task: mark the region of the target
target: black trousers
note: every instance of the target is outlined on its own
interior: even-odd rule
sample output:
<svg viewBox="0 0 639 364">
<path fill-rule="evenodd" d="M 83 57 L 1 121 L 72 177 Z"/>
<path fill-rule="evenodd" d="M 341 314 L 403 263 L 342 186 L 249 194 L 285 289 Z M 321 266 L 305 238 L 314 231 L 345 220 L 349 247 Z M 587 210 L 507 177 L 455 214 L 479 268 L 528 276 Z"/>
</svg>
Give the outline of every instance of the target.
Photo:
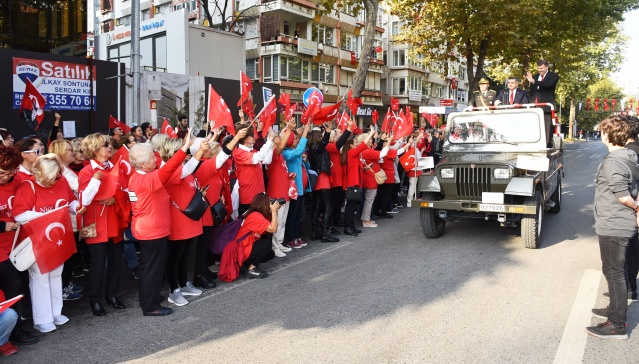
<svg viewBox="0 0 639 364">
<path fill-rule="evenodd" d="M 7 299 L 13 298 L 21 293 L 22 285 L 19 272 L 13 265 L 9 259 L 6 260 L 0 263 L 0 288 L 4 293 Z M 20 299 L 12 307 L 18 315 L 18 319 L 14 328 L 13 332 L 22 328 L 22 320 L 19 318 L 23 315 L 24 299 Z"/>
<path fill-rule="evenodd" d="M 188 238 L 190 239 L 178 240 L 168 240 L 167 256 L 166 261 L 166 275 L 172 292 L 179 287 L 186 287 L 188 266 L 188 260 L 190 248 L 195 238 Z"/>
<path fill-rule="evenodd" d="M 343 206 L 345 193 L 342 187 L 340 186 L 331 188 L 331 194 L 333 202 L 333 224 L 340 220 L 341 214 L 341 207 Z"/>
<path fill-rule="evenodd" d="M 253 243 L 251 252 L 248 258 L 243 265 L 246 269 L 251 265 L 258 267 L 262 263 L 272 260 L 275 256 L 272 248 L 272 244 L 270 239 L 261 239 Z"/>
<path fill-rule="evenodd" d="M 378 186 L 377 194 L 373 206 L 373 212 L 375 215 L 382 216 L 386 215 L 388 210 L 387 210 L 389 205 L 391 201 L 391 196 L 394 184 L 383 184 Z"/>
<path fill-rule="evenodd" d="M 296 200 L 291 199 L 289 203 L 290 203 L 289 210 L 285 227 L 285 242 L 290 242 L 300 237 L 300 227 L 303 213 L 304 209 L 304 195 L 300 195 Z"/>
<path fill-rule="evenodd" d="M 322 189 L 320 190 L 313 191 L 314 198 L 314 202 L 312 212 L 312 224 L 314 225 L 318 223 L 319 218 L 320 214 L 324 214 L 321 220 L 321 225 L 323 229 L 331 228 L 333 224 L 333 201 L 330 189 Z"/>
<path fill-rule="evenodd" d="M 598 235 L 602 265 L 602 272 L 607 281 L 610 298 L 608 319 L 612 324 L 618 328 L 622 327 L 626 323 L 627 305 L 627 297 L 628 293 L 625 278 L 625 260 L 628 243 L 631 238 L 625 237 L 618 237 Z"/>
<path fill-rule="evenodd" d="M 79 232 L 75 232 L 74 235 L 75 240 L 77 252 L 73 254 L 70 258 L 65 261 L 62 273 L 62 284 L 63 288 L 68 286 L 70 282 L 73 270 L 78 264 L 82 259 L 80 251 L 81 248 L 79 242 Z"/>
<path fill-rule="evenodd" d="M 167 237 L 150 240 L 140 240 L 140 252 L 139 301 L 141 309 L 146 312 L 157 310 L 162 306 L 160 304 L 163 300 L 160 295 L 166 259 L 167 243 Z"/>
<path fill-rule="evenodd" d="M 196 245 L 194 271 L 194 277 L 200 276 L 206 273 L 207 269 L 207 263 L 210 259 L 209 258 L 212 254 L 210 248 L 212 243 L 213 231 L 213 226 L 203 226 L 203 233 L 195 239 L 197 240 Z"/>
<path fill-rule="evenodd" d="M 105 268 L 106 263 L 106 297 L 117 297 L 120 273 L 122 265 L 124 244 L 121 242 L 115 244 L 111 238 L 108 242 L 91 244 L 87 244 L 90 254 L 89 281 L 90 303 L 101 303 L 101 291 Z"/>
<path fill-rule="evenodd" d="M 350 228 L 354 227 L 354 217 L 356 212 L 360 210 L 360 208 L 361 202 L 351 201 L 347 201 L 346 203 L 344 217 L 344 228 Z"/>
<path fill-rule="evenodd" d="M 633 238 L 629 242 L 626 258 L 626 266 L 628 285 L 632 291 L 637 291 L 637 277 L 639 273 L 639 239 L 636 233 Z"/>
<path fill-rule="evenodd" d="M 250 205 L 251 204 L 240 204 L 238 208 L 238 214 L 241 215 L 249 209 Z"/>
</svg>

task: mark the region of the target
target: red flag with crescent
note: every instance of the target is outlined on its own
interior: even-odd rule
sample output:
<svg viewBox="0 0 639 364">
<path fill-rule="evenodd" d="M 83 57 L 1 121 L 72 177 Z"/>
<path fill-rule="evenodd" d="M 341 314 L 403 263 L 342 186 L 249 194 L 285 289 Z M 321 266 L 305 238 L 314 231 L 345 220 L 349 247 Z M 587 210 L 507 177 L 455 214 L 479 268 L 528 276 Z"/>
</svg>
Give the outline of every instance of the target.
<svg viewBox="0 0 639 364">
<path fill-rule="evenodd" d="M 35 258 L 41 273 L 45 274 L 50 272 L 57 268 L 61 265 L 77 251 L 68 207 L 65 205 L 39 217 L 22 224 L 22 228 L 31 240 Z"/>
<path fill-rule="evenodd" d="M 108 171 L 104 171 L 103 176 L 101 180 L 99 189 L 94 198 L 99 201 L 107 199 L 115 195 L 116 191 L 118 187 L 119 177 L 121 163 L 121 158 L 115 163 L 113 163 L 113 167 Z"/>
<path fill-rule="evenodd" d="M 604 99 L 603 102 L 604 110 L 607 111 L 609 110 L 608 99 Z"/>
<path fill-rule="evenodd" d="M 172 126 L 171 126 L 166 118 L 165 117 L 162 125 L 161 132 L 162 134 L 166 134 L 169 138 L 177 138 L 177 134 Z"/>
<path fill-rule="evenodd" d="M 33 84 L 29 78 L 27 78 L 26 81 L 25 89 L 21 103 L 19 113 L 26 109 L 32 111 L 31 119 L 37 121 L 37 126 L 35 129 L 37 130 L 44 118 L 44 109 L 46 104 L 46 100 L 38 90 Z"/>
<path fill-rule="evenodd" d="M 399 111 L 399 100 L 392 97 L 390 99 L 390 105 L 392 110 L 396 112 Z"/>
<path fill-rule="evenodd" d="M 346 131 L 348 126 L 348 122 L 350 121 L 350 118 L 348 114 L 344 111 L 343 112 L 337 124 L 337 126 L 342 132 Z"/>
<path fill-rule="evenodd" d="M 313 122 L 316 126 L 326 122 L 333 120 L 338 116 L 338 110 L 342 103 L 341 99 L 339 102 L 334 105 L 327 106 L 320 109 L 314 117 Z"/>
<path fill-rule="evenodd" d="M 611 99 L 611 105 L 613 112 L 616 106 L 617 100 L 615 99 Z"/>
<path fill-rule="evenodd" d="M 416 166 L 415 150 L 413 147 L 409 147 L 411 148 L 403 154 L 400 158 L 399 160 L 401 164 L 405 171 L 409 171 L 414 170 Z"/>
<path fill-rule="evenodd" d="M 284 106 L 284 114 L 286 119 L 288 120 L 292 116 L 293 110 L 290 103 L 290 94 L 283 92 L 280 96 L 278 102 L 280 105 Z"/>
<path fill-rule="evenodd" d="M 399 139 L 403 137 L 405 132 L 404 130 L 405 122 L 405 118 L 404 111 L 405 110 L 401 109 L 400 110 L 399 116 L 395 117 L 394 122 L 392 129 L 393 135 L 395 140 Z"/>
<path fill-rule="evenodd" d="M 594 102 L 594 109 L 595 111 L 599 111 L 599 100 L 597 97 Z"/>
<path fill-rule="evenodd" d="M 347 95 L 347 106 L 353 115 L 356 115 L 358 110 L 359 106 L 363 105 L 363 102 L 361 98 L 353 98 L 352 95 L 352 90 L 349 90 L 348 94 Z"/>
<path fill-rule="evenodd" d="M 321 102 L 319 94 L 317 90 L 314 90 L 311 94 L 308 100 L 308 105 L 302 116 L 302 123 L 306 124 L 310 118 L 314 117 L 319 111 L 321 107 Z"/>
<path fill-rule="evenodd" d="M 376 123 L 379 118 L 379 116 L 377 110 L 375 110 L 377 109 L 373 110 L 371 117 L 374 124 L 376 124 Z"/>
<path fill-rule="evenodd" d="M 591 106 L 591 100 L 589 97 L 586 101 L 586 110 L 590 110 Z"/>
<path fill-rule="evenodd" d="M 392 125 L 392 120 L 393 116 L 390 107 L 383 121 L 381 129 L 384 133 L 390 134 Z"/>
<path fill-rule="evenodd" d="M 123 133 L 127 134 L 131 131 L 131 127 L 130 127 L 124 123 L 121 122 L 114 117 L 110 115 L 109 118 L 109 127 L 113 129 L 114 128 L 120 127 L 121 128 Z"/>
<path fill-rule="evenodd" d="M 259 114 L 261 120 L 263 124 L 263 130 L 267 130 L 275 124 L 276 120 L 277 108 L 275 100 L 275 96 L 272 96 Z"/>
<path fill-rule="evenodd" d="M 230 110 L 224 100 L 220 96 L 213 88 L 212 85 L 209 85 L 208 110 L 207 119 L 214 122 L 213 127 L 224 127 L 233 135 L 235 135 L 235 131 L 232 116 Z"/>
<path fill-rule="evenodd" d="M 252 82 L 249 76 L 244 73 L 245 72 L 240 71 L 241 98 L 238 102 L 237 106 L 239 106 L 243 105 L 246 101 L 250 100 L 252 88 Z"/>
</svg>

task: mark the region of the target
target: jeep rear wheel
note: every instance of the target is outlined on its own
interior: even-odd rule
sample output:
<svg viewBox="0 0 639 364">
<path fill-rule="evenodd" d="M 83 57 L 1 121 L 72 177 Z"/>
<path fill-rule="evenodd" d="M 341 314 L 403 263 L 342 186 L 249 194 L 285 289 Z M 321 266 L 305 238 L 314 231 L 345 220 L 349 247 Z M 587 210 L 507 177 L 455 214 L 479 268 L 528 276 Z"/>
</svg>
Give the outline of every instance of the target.
<svg viewBox="0 0 639 364">
<path fill-rule="evenodd" d="M 444 219 L 440 218 L 437 210 L 432 208 L 420 208 L 420 222 L 422 230 L 425 236 L 430 239 L 440 238 L 444 233 L 446 222 Z M 441 195 L 433 193 L 425 193 L 422 199 L 429 201 L 435 201 L 441 199 Z"/>
<path fill-rule="evenodd" d="M 554 206 L 549 209 L 548 211 L 552 213 L 556 213 L 560 212 L 561 206 L 561 195 L 562 191 L 561 180 L 561 173 L 557 171 L 557 185 L 554 192 L 553 193 L 550 198 L 550 202 L 554 203 Z"/>
<path fill-rule="evenodd" d="M 521 220 L 521 235 L 525 247 L 531 249 L 536 249 L 540 245 L 541 237 L 541 232 L 544 213 L 542 192 L 536 191 L 534 196 L 525 199 L 524 204 L 529 205 L 536 205 L 536 213 L 533 215 L 524 215 Z"/>
</svg>

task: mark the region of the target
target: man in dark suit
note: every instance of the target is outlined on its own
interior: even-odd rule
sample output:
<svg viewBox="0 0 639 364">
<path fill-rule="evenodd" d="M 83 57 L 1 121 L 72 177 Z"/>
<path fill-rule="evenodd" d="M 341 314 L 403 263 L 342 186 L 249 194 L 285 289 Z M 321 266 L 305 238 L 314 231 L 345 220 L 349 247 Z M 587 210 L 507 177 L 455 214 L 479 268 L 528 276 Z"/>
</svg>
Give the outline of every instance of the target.
<svg viewBox="0 0 639 364">
<path fill-rule="evenodd" d="M 548 62 L 542 59 L 537 62 L 537 68 L 538 74 L 534 76 L 530 71 L 527 72 L 526 77 L 530 84 L 530 100 L 537 103 L 549 103 L 553 105 L 554 110 L 556 110 L 555 91 L 556 86 L 559 80 L 559 76 L 555 73 L 549 70 Z M 546 126 L 546 133 L 548 137 L 547 141 L 549 146 L 552 146 L 551 109 L 548 107 L 543 107 Z"/>
<path fill-rule="evenodd" d="M 485 107 L 492 106 L 496 98 L 496 91 L 488 89 L 489 85 L 489 81 L 485 78 L 481 78 L 479 82 L 479 90 L 474 91 L 471 96 L 469 100 L 469 106 L 478 107 Z"/>
<path fill-rule="evenodd" d="M 509 77 L 507 81 L 507 88 L 502 90 L 501 90 L 494 103 L 497 106 L 501 104 L 503 105 L 507 105 L 524 104 L 529 103 L 528 95 L 525 91 L 518 88 L 518 84 L 519 80 L 515 77 Z"/>
</svg>

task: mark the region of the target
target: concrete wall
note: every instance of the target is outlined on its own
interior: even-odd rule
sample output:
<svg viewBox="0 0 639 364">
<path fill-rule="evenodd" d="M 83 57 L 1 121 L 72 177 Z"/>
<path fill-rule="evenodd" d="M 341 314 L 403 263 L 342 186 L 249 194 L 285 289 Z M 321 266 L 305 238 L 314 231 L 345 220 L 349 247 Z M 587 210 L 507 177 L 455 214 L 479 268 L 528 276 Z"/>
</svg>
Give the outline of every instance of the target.
<svg viewBox="0 0 639 364">
<path fill-rule="evenodd" d="M 188 28 L 188 74 L 195 76 L 197 75 L 215 78 L 221 78 L 235 80 L 239 80 L 240 75 L 239 70 L 245 71 L 246 59 L 244 48 L 244 37 L 230 33 L 217 30 L 202 26 L 189 24 Z"/>
</svg>

